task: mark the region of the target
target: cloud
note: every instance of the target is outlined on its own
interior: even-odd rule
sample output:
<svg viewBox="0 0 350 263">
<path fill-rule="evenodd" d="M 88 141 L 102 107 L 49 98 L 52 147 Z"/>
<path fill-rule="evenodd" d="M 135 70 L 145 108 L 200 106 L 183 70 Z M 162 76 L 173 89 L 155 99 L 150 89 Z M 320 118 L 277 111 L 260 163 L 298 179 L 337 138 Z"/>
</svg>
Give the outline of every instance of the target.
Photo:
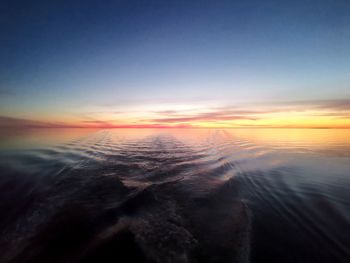
<svg viewBox="0 0 350 263">
<path fill-rule="evenodd" d="M 109 119 L 100 118 L 96 118 L 96 114 L 80 116 L 76 123 L 66 123 L 51 121 L 41 121 L 17 118 L 5 116 L 0 116 L 0 127 L 27 127 L 44 128 L 48 127 L 53 128 L 71 127 L 92 128 L 165 128 L 176 127 L 180 128 L 191 127 L 203 127 L 207 122 L 208 126 L 246 127 L 285 127 L 302 125 L 306 127 L 305 118 L 313 121 L 313 125 L 320 126 L 324 125 L 344 127 L 350 127 L 350 109 L 350 99 L 331 99 L 327 100 L 316 100 L 294 101 L 264 103 L 252 105 L 237 105 L 217 107 L 204 107 L 187 108 L 176 110 L 170 104 L 168 108 L 157 111 L 147 110 L 149 111 L 133 112 L 132 118 L 128 112 L 119 111 L 118 118 L 114 120 L 112 115 L 108 115 Z M 322 120 L 318 125 L 317 120 Z M 274 119 L 273 123 L 268 121 Z M 300 116 L 300 123 L 297 122 Z"/>
<path fill-rule="evenodd" d="M 244 120 L 251 121 L 262 121 L 267 120 L 276 116 L 279 120 L 281 126 L 286 125 L 290 116 L 294 116 L 294 120 L 298 116 L 303 118 L 314 117 L 316 118 L 323 117 L 330 119 L 350 119 L 350 99 L 332 99 L 328 100 L 308 100 L 266 103 L 251 105 L 238 105 L 209 108 L 201 112 L 193 112 L 185 110 L 181 111 L 167 110 L 153 112 L 160 116 L 158 117 L 142 120 L 145 122 L 149 122 L 166 124 L 181 123 L 190 123 L 195 125 L 201 122 L 212 123 L 222 125 L 231 121 L 240 121 Z M 256 122 L 256 124 L 250 124 L 243 122 L 234 122 L 236 123 L 240 123 L 239 126 L 246 126 L 246 127 L 258 125 L 263 126 L 262 122 Z M 285 124 L 282 119 L 285 118 Z"/>
<path fill-rule="evenodd" d="M 18 118 L 4 116 L 0 116 L 0 127 L 3 128 L 50 128 L 67 127 L 68 125 L 63 123 L 55 122 L 45 122 L 34 120 L 33 120 Z M 70 125 L 68 126 L 72 127 L 74 126 Z"/>
<path fill-rule="evenodd" d="M 262 104 L 264 105 L 268 105 L 273 106 L 273 107 L 282 109 L 287 107 L 293 109 L 308 110 L 315 109 L 324 109 L 342 111 L 350 111 L 350 99 L 344 98 L 340 99 L 333 99 L 313 100 L 309 100 L 287 101 L 282 101 L 266 103 Z"/>
<path fill-rule="evenodd" d="M 323 114 L 329 116 L 348 116 L 350 113 L 350 99 L 331 99 L 327 100 L 309 100 L 287 101 L 277 101 L 268 102 L 252 105 L 241 105 L 240 107 L 234 106 L 228 106 L 216 108 L 219 110 L 231 111 L 232 114 L 253 115 L 258 115 L 274 113 L 289 112 L 304 112 L 319 111 L 320 116 Z M 253 111 L 252 108 L 256 108 Z"/>
<path fill-rule="evenodd" d="M 80 122 L 83 123 L 83 127 L 84 125 L 85 124 L 90 125 L 97 126 L 112 127 L 113 125 L 112 123 L 108 121 L 94 120 L 84 120 Z"/>
<path fill-rule="evenodd" d="M 320 108 L 327 109 L 329 109 L 341 111 L 350 111 L 350 99 L 339 99 L 335 100 L 327 100 L 319 101 L 317 106 Z"/>
<path fill-rule="evenodd" d="M 179 113 L 178 111 L 172 110 L 165 110 L 163 111 L 157 111 L 153 112 L 161 115 L 178 115 Z"/>
<path fill-rule="evenodd" d="M 3 116 L 0 116 L 0 128 L 11 128 L 9 129 L 16 128 L 188 128 L 193 126 L 189 124 L 184 124 L 170 125 L 158 123 L 159 124 L 148 124 L 136 123 L 118 124 L 114 124 L 110 122 L 106 121 L 98 120 L 83 120 L 77 124 L 73 124 L 58 122 L 46 122 L 26 119 Z"/>
<path fill-rule="evenodd" d="M 233 120 L 255 120 L 259 119 L 256 117 L 241 115 L 232 115 L 231 112 L 221 111 L 217 111 L 215 112 L 210 112 L 195 114 L 191 116 L 176 116 L 161 118 L 156 118 L 147 120 L 147 121 L 165 123 L 171 123 L 196 122 L 200 121 L 205 122 L 228 121 Z"/>
</svg>

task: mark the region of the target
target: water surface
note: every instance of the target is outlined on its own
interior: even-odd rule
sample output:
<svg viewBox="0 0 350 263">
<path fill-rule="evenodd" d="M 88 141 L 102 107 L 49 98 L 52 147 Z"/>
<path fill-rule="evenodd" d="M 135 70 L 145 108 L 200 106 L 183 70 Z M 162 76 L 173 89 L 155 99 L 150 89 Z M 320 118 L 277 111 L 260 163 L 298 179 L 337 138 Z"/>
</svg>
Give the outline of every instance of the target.
<svg viewBox="0 0 350 263">
<path fill-rule="evenodd" d="M 1 262 L 114 262 L 126 258 L 131 262 L 350 262 L 350 130 L 310 129 L 124 129 L 95 130 L 85 129 L 27 129 L 22 131 L 4 130 L 0 132 L 0 232 Z"/>
</svg>

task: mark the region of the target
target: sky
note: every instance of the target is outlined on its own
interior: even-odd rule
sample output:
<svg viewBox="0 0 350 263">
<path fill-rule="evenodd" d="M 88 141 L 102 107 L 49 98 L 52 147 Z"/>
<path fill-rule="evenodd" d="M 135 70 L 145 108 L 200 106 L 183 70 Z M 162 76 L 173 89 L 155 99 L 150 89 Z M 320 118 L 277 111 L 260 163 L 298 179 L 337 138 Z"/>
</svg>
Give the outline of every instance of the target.
<svg viewBox="0 0 350 263">
<path fill-rule="evenodd" d="M 350 128 L 350 4 L 349 0 L 241 1 L 93 1 L 89 0 L 67 1 L 32 1 L 2 0 L 0 4 L 0 127 L 141 127 L 271 127 Z"/>
</svg>

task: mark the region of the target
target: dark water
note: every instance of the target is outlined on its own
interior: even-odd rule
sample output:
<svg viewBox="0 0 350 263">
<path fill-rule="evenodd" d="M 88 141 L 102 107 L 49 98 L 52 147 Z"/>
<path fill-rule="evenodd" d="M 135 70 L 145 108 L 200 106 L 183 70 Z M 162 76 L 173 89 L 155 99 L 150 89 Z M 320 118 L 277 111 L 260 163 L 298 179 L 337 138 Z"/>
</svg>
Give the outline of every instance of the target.
<svg viewBox="0 0 350 263">
<path fill-rule="evenodd" d="M 248 130 L 158 129 L 154 130 L 142 129 L 87 130 L 41 129 L 20 131 L 1 131 L 0 150 L 0 262 L 236 262 L 350 262 L 350 130 Z"/>
</svg>

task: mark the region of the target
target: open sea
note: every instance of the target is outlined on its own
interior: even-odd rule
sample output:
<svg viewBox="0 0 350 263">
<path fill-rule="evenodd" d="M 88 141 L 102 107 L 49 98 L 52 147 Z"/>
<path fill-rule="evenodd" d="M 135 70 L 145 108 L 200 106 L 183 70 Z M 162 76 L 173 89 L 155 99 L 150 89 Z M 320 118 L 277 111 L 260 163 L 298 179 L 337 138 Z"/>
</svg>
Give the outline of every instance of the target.
<svg viewBox="0 0 350 263">
<path fill-rule="evenodd" d="M 119 129 L 50 129 L 0 130 L 0 262 L 12 263 L 99 262 L 267 262 L 271 263 L 350 262 L 350 130 L 341 129 Z"/>
</svg>

